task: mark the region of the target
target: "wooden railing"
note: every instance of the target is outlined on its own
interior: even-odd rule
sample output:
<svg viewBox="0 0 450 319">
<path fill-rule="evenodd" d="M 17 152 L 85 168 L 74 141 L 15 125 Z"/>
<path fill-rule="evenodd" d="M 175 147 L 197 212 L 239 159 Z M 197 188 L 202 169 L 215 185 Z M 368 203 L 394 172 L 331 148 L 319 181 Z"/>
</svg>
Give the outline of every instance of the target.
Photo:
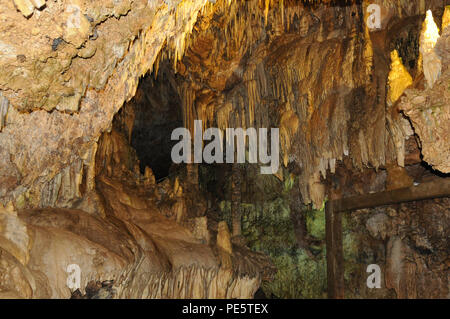
<svg viewBox="0 0 450 319">
<path fill-rule="evenodd" d="M 450 178 L 441 178 L 441 179 L 411 187 L 352 197 L 334 200 L 327 202 L 325 207 L 326 213 L 326 242 L 327 264 L 328 298 L 340 299 L 344 299 L 344 266 L 343 253 L 342 230 L 342 213 L 355 210 L 414 201 L 446 197 L 450 197 Z"/>
</svg>

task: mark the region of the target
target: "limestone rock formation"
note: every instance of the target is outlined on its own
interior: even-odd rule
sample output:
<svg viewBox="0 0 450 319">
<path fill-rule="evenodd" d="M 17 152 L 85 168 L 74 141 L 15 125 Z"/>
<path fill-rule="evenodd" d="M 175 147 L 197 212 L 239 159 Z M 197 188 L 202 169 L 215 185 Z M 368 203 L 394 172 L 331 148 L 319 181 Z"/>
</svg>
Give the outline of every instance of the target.
<svg viewBox="0 0 450 319">
<path fill-rule="evenodd" d="M 423 61 L 423 69 L 425 78 L 427 82 L 427 87 L 432 88 L 439 77 L 441 73 L 442 63 L 441 59 L 434 49 L 436 44 L 439 39 L 439 31 L 437 26 L 433 19 L 431 10 L 428 10 L 420 40 L 420 51 L 422 55 Z"/>
<path fill-rule="evenodd" d="M 89 0 L 0 0 L 0 298 L 252 298 L 259 287 L 272 297 L 322 297 L 326 296 L 325 225 L 323 208 L 327 200 L 398 189 L 447 178 L 450 171 L 450 11 L 444 0 L 353 1 L 191 0 Z M 346 294 L 351 297 L 448 297 L 448 198 L 352 212 L 345 220 Z M 272 176 L 257 174 L 262 163 L 215 163 L 174 164 L 171 158 L 172 130 L 183 126 L 193 132 L 195 120 L 202 120 L 203 128 L 280 128 L 280 169 Z M 374 293 L 364 286 L 365 265 L 379 261 L 384 272 L 384 288 Z M 80 269 L 80 285 L 73 287 L 72 274 L 68 269 Z M 373 29 L 367 21 L 377 22 Z"/>
<path fill-rule="evenodd" d="M 405 92 L 406 96 L 402 100 L 399 107 L 410 120 L 414 128 L 415 132 L 420 138 L 422 154 L 425 161 L 431 165 L 435 169 L 448 174 L 450 171 L 449 161 L 450 157 L 450 94 L 449 88 L 450 76 L 449 61 L 450 63 L 450 28 L 447 27 L 438 41 L 435 48 L 436 53 L 441 57 L 443 67 L 442 74 L 433 87 L 424 90 L 410 89 Z"/>
</svg>

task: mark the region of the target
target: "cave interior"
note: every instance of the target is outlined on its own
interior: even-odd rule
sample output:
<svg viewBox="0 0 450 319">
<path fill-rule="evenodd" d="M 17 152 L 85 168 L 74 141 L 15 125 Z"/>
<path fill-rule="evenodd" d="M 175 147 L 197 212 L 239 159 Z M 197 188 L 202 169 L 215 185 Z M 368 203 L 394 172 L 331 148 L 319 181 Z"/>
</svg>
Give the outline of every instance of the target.
<svg viewBox="0 0 450 319">
<path fill-rule="evenodd" d="M 0 57 L 0 73 L 17 75 L 0 77 L 0 298 L 290 298 L 449 298 L 450 174 L 450 7 L 444 0 L 422 1 L 362 1 L 185 0 L 181 1 L 124 1 L 101 11 L 96 4 L 76 3 L 87 20 L 72 33 L 64 29 L 60 41 L 49 40 L 47 59 L 26 52 L 7 66 L 8 56 Z M 181 142 L 172 136 L 177 128 L 185 128 L 191 137 L 215 127 L 225 134 L 227 128 L 241 128 L 245 131 L 277 128 L 277 141 L 266 150 L 278 164 L 273 173 L 263 175 L 261 157 L 251 161 L 250 136 L 244 137 L 245 147 L 233 152 L 233 162 L 225 158 L 225 138 L 218 143 L 224 155 L 215 163 L 194 160 L 195 146 L 190 144 L 189 162 L 176 163 L 173 158 L 174 147 Z M 15 1 L 0 1 L 11 18 L 25 22 L 36 38 L 49 18 L 65 12 L 65 1 L 28 9 Z M 2 30 L 0 46 L 19 45 L 13 31 Z M 69 265 L 76 265 L 82 274 L 78 283 L 68 284 Z M 372 4 L 381 7 L 379 27 L 371 28 Z M 22 74 L 38 69 L 31 80 L 19 84 Z M 370 268 L 381 274 L 381 279 L 370 279 Z M 23 43 L 31 48 L 32 38 L 24 38 Z M 202 152 L 209 143 L 205 140 L 200 142 Z"/>
</svg>

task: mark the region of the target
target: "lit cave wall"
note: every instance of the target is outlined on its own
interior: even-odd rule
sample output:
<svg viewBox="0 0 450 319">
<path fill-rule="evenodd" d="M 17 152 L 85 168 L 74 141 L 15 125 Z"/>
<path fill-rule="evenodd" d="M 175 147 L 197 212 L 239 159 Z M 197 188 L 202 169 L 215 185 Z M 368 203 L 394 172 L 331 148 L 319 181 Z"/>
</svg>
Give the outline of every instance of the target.
<svg viewBox="0 0 450 319">
<path fill-rule="evenodd" d="M 0 298 L 331 298 L 330 285 L 330 239 L 325 218 L 331 203 L 356 196 L 364 201 L 375 193 L 388 196 L 417 188 L 424 191 L 413 199 L 342 213 L 343 291 L 344 298 L 449 298 L 450 172 L 450 8 L 444 0 L 386 1 L 331 1 L 190 0 L 56 1 L 0 0 Z M 208 128 L 279 128 L 279 170 L 273 174 L 261 174 L 261 163 L 231 163 L 174 163 L 171 158 L 173 129 L 185 126 L 192 134 L 195 119 L 203 122 L 202 132 Z M 367 285 L 367 265 L 380 265 L 382 286 L 374 290 Z M 81 275 L 78 284 L 67 284 L 68 267 L 79 267 Z M 374 3 L 380 8 L 379 25 L 375 30 L 368 23 Z M 427 185 L 435 191 L 427 197 Z"/>
</svg>

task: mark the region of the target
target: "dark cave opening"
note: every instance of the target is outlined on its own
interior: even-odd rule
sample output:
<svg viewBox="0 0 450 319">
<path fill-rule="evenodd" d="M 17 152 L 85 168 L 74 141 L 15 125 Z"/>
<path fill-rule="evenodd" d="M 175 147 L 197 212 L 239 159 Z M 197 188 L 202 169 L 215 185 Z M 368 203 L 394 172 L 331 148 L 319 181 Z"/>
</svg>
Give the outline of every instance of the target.
<svg viewBox="0 0 450 319">
<path fill-rule="evenodd" d="M 134 115 L 134 120 L 132 132 L 130 138 L 130 144 L 134 148 L 139 159 L 141 172 L 143 175 L 147 166 L 151 168 L 157 181 L 167 177 L 172 164 L 171 155 L 171 150 L 176 141 L 171 141 L 171 134 L 174 129 L 183 126 L 181 102 L 173 69 L 167 65 L 162 65 L 156 78 L 154 73 L 146 75 L 141 81 L 136 94 L 131 103 Z"/>
</svg>

